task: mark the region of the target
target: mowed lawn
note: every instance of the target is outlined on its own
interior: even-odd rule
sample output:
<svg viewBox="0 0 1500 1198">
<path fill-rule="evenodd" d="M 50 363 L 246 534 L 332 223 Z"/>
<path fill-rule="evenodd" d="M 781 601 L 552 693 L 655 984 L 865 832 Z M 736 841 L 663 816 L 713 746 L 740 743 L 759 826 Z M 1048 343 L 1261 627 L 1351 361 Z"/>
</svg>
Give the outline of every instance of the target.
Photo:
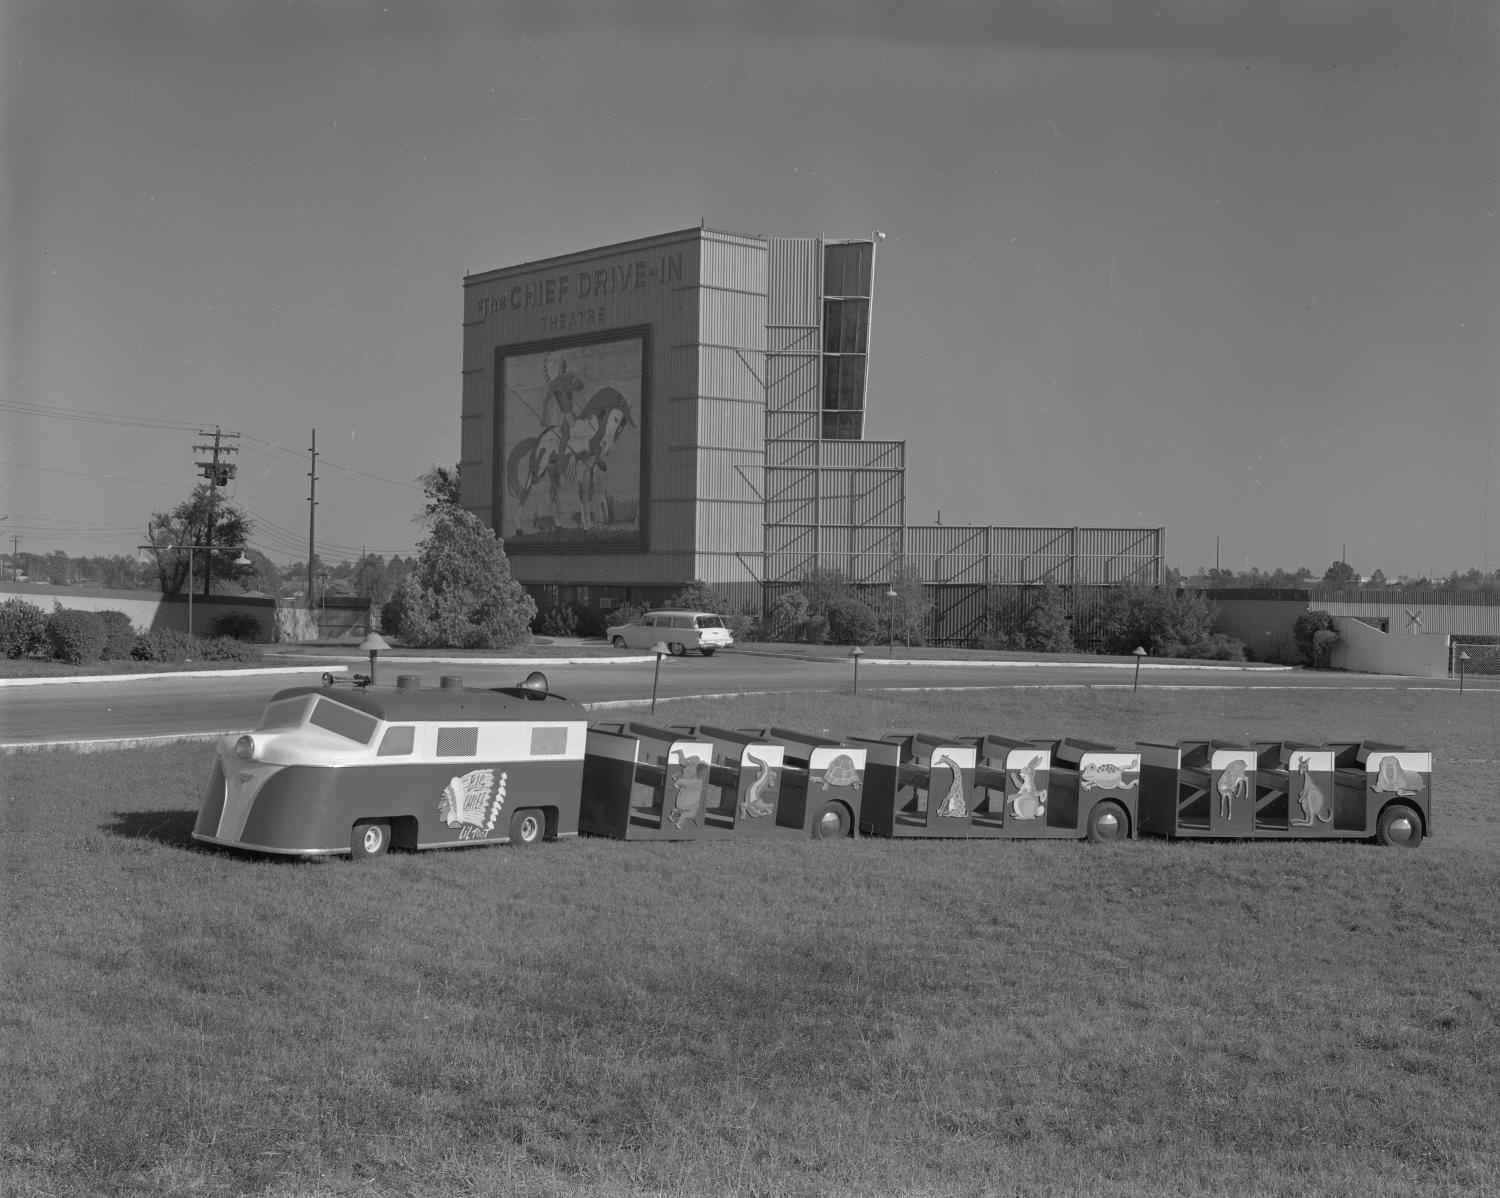
<svg viewBox="0 0 1500 1198">
<path fill-rule="evenodd" d="M 267 861 L 197 846 L 188 835 L 210 764 L 210 747 L 2 757 L 3 1019 L 0 1192 L 9 1195 L 953 1195 L 1475 1195 L 1500 1193 L 1500 839 L 1496 826 L 1500 699 L 1492 692 L 1025 690 L 895 696 L 888 693 L 662 704 L 656 720 L 866 734 L 914 730 L 1095 739 L 1380 740 L 1435 753 L 1435 835 L 1414 851 L 1348 843 L 813 842 L 648 845 L 592 840 L 392 856 L 372 863 Z"/>
</svg>

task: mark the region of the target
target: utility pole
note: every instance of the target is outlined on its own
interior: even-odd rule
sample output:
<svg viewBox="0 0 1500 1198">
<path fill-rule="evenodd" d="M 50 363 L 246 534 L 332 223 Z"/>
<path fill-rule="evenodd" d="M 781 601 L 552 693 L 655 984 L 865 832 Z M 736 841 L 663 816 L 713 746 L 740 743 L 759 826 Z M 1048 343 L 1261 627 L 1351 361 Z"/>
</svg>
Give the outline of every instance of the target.
<svg viewBox="0 0 1500 1198">
<path fill-rule="evenodd" d="M 310 468 L 308 474 L 310 479 L 309 510 L 309 531 L 307 569 L 307 605 L 309 611 L 316 610 L 313 585 L 315 532 L 316 486 L 317 481 L 316 464 L 318 453 L 316 449 L 316 429 L 312 429 Z"/>
<path fill-rule="evenodd" d="M 238 446 L 222 444 L 224 438 L 238 439 L 239 433 L 224 433 L 217 425 L 211 434 L 203 430 L 198 430 L 197 436 L 213 438 L 212 444 L 201 444 L 192 446 L 196 452 L 210 453 L 212 459 L 195 463 L 209 484 L 209 500 L 204 544 L 214 545 L 214 536 L 218 488 L 228 485 L 237 473 L 237 467 L 229 462 L 221 462 L 221 456 L 238 452 Z M 212 557 L 206 561 L 204 587 L 205 598 L 211 594 Z M 190 571 L 187 589 L 192 590 L 193 582 Z"/>
</svg>

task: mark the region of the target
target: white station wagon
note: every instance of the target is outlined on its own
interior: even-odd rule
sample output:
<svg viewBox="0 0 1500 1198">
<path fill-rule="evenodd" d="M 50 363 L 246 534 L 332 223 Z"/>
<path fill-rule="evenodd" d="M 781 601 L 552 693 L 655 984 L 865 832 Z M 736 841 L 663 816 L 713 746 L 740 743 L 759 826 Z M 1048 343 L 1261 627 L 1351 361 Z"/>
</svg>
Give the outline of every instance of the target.
<svg viewBox="0 0 1500 1198">
<path fill-rule="evenodd" d="M 695 649 L 709 657 L 718 649 L 733 646 L 733 638 L 721 616 L 713 613 L 676 610 L 658 610 L 645 613 L 637 622 L 606 628 L 606 638 L 614 647 L 651 650 L 657 643 L 666 643 L 671 654 L 680 655 Z"/>
</svg>

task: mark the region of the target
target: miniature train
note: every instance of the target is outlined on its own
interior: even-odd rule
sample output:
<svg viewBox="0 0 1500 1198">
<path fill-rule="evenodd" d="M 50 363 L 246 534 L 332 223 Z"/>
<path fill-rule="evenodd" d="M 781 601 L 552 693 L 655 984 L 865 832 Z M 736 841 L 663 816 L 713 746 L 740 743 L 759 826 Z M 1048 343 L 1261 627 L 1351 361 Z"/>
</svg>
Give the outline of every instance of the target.
<svg viewBox="0 0 1500 1198">
<path fill-rule="evenodd" d="M 837 739 L 780 728 L 736 729 L 591 720 L 584 706 L 551 693 L 544 675 L 534 671 L 520 686 L 479 690 L 446 676 L 435 689 L 403 675 L 394 687 L 297 687 L 273 695 L 252 733 L 221 739 L 192 835 L 206 843 L 276 855 L 376 857 L 393 847 L 410 850 L 505 842 L 519 846 L 584 834 L 630 840 L 887 837 L 1126 840 L 1144 837 L 1361 839 L 1415 848 L 1431 831 L 1431 753 L 1371 742 L 1233 744 L 1204 739 L 1114 746 L 1076 739 L 1034 740 L 907 733 Z"/>
</svg>

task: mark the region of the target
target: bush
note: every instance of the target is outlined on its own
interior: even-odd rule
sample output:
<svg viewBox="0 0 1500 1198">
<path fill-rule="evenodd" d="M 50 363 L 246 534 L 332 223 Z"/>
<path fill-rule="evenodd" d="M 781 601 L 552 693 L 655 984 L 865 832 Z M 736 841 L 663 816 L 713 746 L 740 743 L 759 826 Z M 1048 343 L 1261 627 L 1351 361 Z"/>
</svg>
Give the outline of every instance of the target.
<svg viewBox="0 0 1500 1198">
<path fill-rule="evenodd" d="M 97 613 L 105 628 L 106 640 L 102 654 L 102 660 L 125 660 L 131 658 L 137 634 L 128 616 L 121 611 L 107 610 Z"/>
<path fill-rule="evenodd" d="M 153 662 L 181 662 L 193 657 L 196 639 L 176 629 L 164 628 L 150 631 L 137 638 L 131 655 L 134 660 Z"/>
<path fill-rule="evenodd" d="M 872 643 L 878 631 L 878 620 L 874 611 L 862 600 L 850 596 L 833 598 L 829 603 L 826 611 L 827 627 L 827 640 L 831 643 L 841 645 L 860 645 Z"/>
<path fill-rule="evenodd" d="M 69 664 L 85 664 L 100 661 L 109 638 L 105 622 L 97 612 L 58 608 L 46 618 L 46 634 L 53 659 Z"/>
<path fill-rule="evenodd" d="M 576 636 L 579 619 L 577 611 L 569 605 L 558 605 L 547 609 L 538 615 L 532 630 L 540 635 L 570 637 Z"/>
<path fill-rule="evenodd" d="M 701 580 L 693 580 L 688 586 L 669 597 L 662 606 L 670 608 L 704 612 L 723 615 L 727 613 L 729 606 L 728 600 L 713 588 Z"/>
<path fill-rule="evenodd" d="M 1293 623 L 1293 636 L 1304 665 L 1313 668 L 1326 668 L 1332 647 L 1338 639 L 1331 613 L 1320 608 L 1301 613 Z M 1317 633 L 1332 632 L 1332 639 L 1325 637 L 1320 640 Z"/>
<path fill-rule="evenodd" d="M 47 617 L 40 608 L 19 598 L 10 598 L 0 604 L 0 655 L 10 659 L 37 657 L 45 654 L 48 650 Z"/>
<path fill-rule="evenodd" d="M 246 642 L 259 642 L 262 636 L 262 623 L 257 617 L 245 612 L 227 612 L 213 619 L 211 627 L 213 635 L 217 637 L 226 637 Z"/>
<path fill-rule="evenodd" d="M 207 638 L 195 638 L 193 656 L 199 660 L 210 661 L 260 662 L 262 658 L 262 651 L 259 645 L 247 642 L 231 637 L 216 636 Z"/>
</svg>

